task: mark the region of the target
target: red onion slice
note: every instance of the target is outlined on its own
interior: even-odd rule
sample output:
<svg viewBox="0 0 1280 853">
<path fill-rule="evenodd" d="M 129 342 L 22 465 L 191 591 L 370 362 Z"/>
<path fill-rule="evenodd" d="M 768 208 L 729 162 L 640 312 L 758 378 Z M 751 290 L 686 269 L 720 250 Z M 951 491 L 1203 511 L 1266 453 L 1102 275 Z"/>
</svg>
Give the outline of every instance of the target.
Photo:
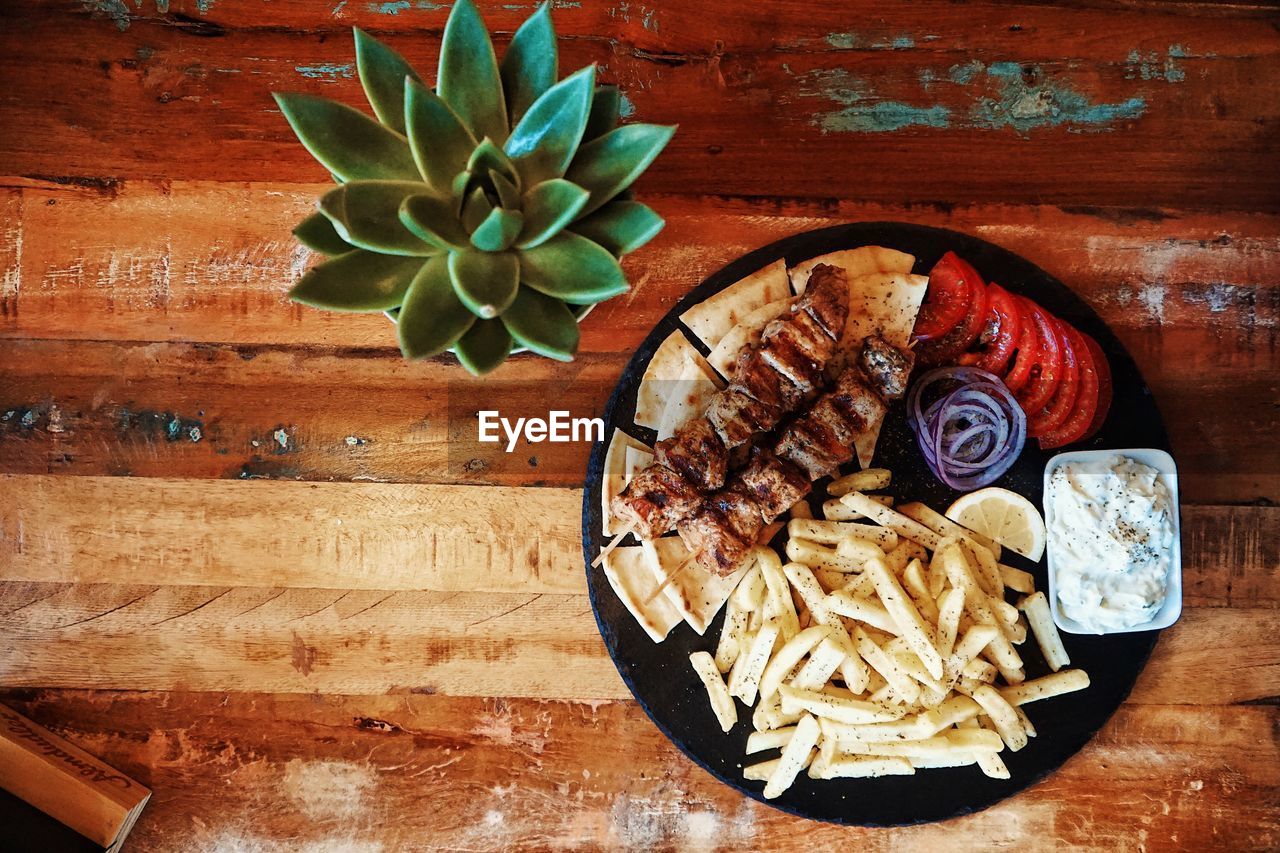
<svg viewBox="0 0 1280 853">
<path fill-rule="evenodd" d="M 1012 466 L 1022 451 L 1026 438 L 1026 416 L 1006 386 L 993 374 L 974 367 L 937 368 L 924 374 L 911 390 L 908 400 L 908 419 L 922 453 L 931 470 L 941 481 L 958 490 L 972 490 L 993 483 Z"/>
</svg>

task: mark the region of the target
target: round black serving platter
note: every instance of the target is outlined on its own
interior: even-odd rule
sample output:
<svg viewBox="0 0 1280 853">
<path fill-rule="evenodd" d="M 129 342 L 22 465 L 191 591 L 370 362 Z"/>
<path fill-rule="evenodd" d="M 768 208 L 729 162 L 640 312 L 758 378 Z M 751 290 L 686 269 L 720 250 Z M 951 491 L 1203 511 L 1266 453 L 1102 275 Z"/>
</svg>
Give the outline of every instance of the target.
<svg viewBox="0 0 1280 853">
<path fill-rule="evenodd" d="M 723 734 L 687 658 L 696 649 L 713 652 L 723 623 L 723 610 L 702 637 L 681 622 L 660 645 L 652 642 L 615 595 L 602 571 L 589 565 L 606 541 L 601 532 L 601 475 L 606 446 L 598 443 L 590 457 L 583 504 L 583 542 L 589 592 L 601 635 L 624 681 L 650 718 L 687 756 L 726 784 L 761 802 L 803 817 L 850 825 L 891 826 L 940 820 L 977 811 L 1013 795 L 1044 778 L 1082 748 L 1127 697 L 1158 639 L 1157 631 L 1100 636 L 1062 635 L 1073 666 L 1088 671 L 1092 684 L 1086 690 L 1034 703 L 1023 708 L 1039 733 L 1022 751 L 1000 753 L 1011 773 L 1009 781 L 986 778 L 977 767 L 921 770 L 912 776 L 814 781 L 801 772 L 793 786 L 775 801 L 762 799 L 763 783 L 743 780 L 742 767 L 774 756 L 776 752 L 744 755 L 752 713 L 738 702 L 739 722 L 731 732 Z M 626 368 L 605 410 L 606 437 L 617 427 L 652 445 L 655 434 L 633 422 L 637 386 L 654 351 L 678 325 L 681 312 L 780 257 L 790 265 L 837 250 L 875 244 L 907 252 L 917 257 L 915 272 L 925 274 L 948 249 L 969 261 L 987 279 L 1032 299 L 1097 340 L 1108 357 L 1113 375 L 1114 399 L 1107 421 L 1094 439 L 1069 449 L 1145 447 L 1168 449 L 1167 433 L 1150 391 L 1129 354 L 1100 318 L 1064 284 L 1023 258 L 981 239 L 944 229 L 895 222 L 873 222 L 835 226 L 792 236 L 747 254 L 709 277 L 674 306 L 649 334 Z M 935 479 L 919 453 L 900 402 L 891 410 L 880 437 L 874 464 L 894 471 L 889 493 L 899 502 L 919 500 L 942 512 L 960 494 Z M 1053 452 L 1042 452 L 1030 439 L 1016 464 L 995 485 L 1012 489 L 1041 506 L 1043 471 Z M 1033 638 L 1018 648 L 1030 679 L 1050 672 Z M 1007 552 L 1004 561 L 1034 573 L 1038 589 L 1047 591 L 1046 569 Z M 825 494 L 825 480 L 815 484 L 813 502 L 816 508 Z M 707 349 L 685 329 L 686 337 L 705 354 Z"/>
</svg>

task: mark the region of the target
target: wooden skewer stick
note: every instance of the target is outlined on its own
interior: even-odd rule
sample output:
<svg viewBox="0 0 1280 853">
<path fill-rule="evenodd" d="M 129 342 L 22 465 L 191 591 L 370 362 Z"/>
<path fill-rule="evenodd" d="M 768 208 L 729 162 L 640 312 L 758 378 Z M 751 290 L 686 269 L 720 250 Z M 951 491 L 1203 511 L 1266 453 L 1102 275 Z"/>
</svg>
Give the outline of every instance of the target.
<svg viewBox="0 0 1280 853">
<path fill-rule="evenodd" d="M 622 539 L 634 531 L 632 527 L 628 525 L 618 532 L 614 536 L 601 550 L 599 554 L 591 563 L 592 568 L 598 567 L 620 543 Z"/>
<path fill-rule="evenodd" d="M 668 587 L 674 579 L 690 567 L 694 562 L 697 556 L 697 551 L 688 555 L 683 562 L 667 575 L 666 579 L 661 582 L 642 602 L 641 607 L 646 606 L 650 603 Z"/>
</svg>

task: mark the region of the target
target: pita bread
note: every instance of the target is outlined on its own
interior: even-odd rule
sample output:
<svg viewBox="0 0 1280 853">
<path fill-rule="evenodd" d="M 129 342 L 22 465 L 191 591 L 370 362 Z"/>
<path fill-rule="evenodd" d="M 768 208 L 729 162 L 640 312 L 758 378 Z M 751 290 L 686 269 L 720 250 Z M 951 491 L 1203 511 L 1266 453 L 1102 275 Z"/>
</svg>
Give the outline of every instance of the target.
<svg viewBox="0 0 1280 853">
<path fill-rule="evenodd" d="M 850 281 L 851 299 L 844 341 L 859 342 L 871 335 L 879 335 L 896 347 L 907 348 L 920 306 L 927 289 L 928 280 L 926 276 L 891 273 L 873 273 Z M 875 422 L 854 441 L 860 465 L 865 469 L 871 465 L 881 424 Z"/>
<path fill-rule="evenodd" d="M 651 461 L 653 456 L 649 448 L 641 442 L 619 429 L 615 429 L 607 449 L 603 468 L 601 494 L 602 508 L 602 531 L 605 536 L 613 536 L 610 506 L 612 499 L 622 491 L 630 480 L 635 470 L 629 465 L 633 454 L 646 454 Z"/>
<path fill-rule="evenodd" d="M 787 297 L 766 304 L 748 314 L 716 343 L 707 359 L 713 369 L 727 380 L 732 372 L 738 354 L 745 345 L 758 343 L 762 331 L 765 325 L 790 310 L 795 301 L 795 297 Z"/>
<path fill-rule="evenodd" d="M 797 294 L 803 293 L 812 270 L 817 264 L 826 264 L 844 269 L 851 285 L 855 278 L 878 272 L 885 272 L 906 274 L 911 272 L 915 262 L 914 256 L 880 246 L 865 246 L 860 248 L 838 251 L 804 261 L 791 268 L 789 274 L 792 286 Z"/>
<path fill-rule="evenodd" d="M 656 587 L 649 557 L 641 546 L 623 546 L 614 549 L 603 562 L 604 573 L 615 593 L 624 605 L 654 642 L 661 642 L 675 625 L 682 621 L 682 615 L 672 602 L 664 595 L 655 596 L 647 605 L 640 604 L 651 595 Z"/>
<path fill-rule="evenodd" d="M 698 634 L 702 635 L 753 562 L 749 558 L 735 573 L 724 577 L 711 573 L 696 564 L 690 565 L 673 578 L 665 588 L 663 597 L 667 599 Z M 644 541 L 641 546 L 645 551 L 652 578 L 658 583 L 666 581 L 671 572 L 681 567 L 689 553 L 681 539 L 673 536 Z"/>
<path fill-rule="evenodd" d="M 709 364 L 679 329 L 670 334 L 657 349 L 647 366 L 638 388 L 635 420 L 637 424 L 655 429 L 659 428 L 668 398 L 684 370 L 686 358 L 706 365 L 707 373 L 711 376 Z"/>
<path fill-rule="evenodd" d="M 712 347 L 750 312 L 769 303 L 790 296 L 790 291 L 785 261 L 778 260 L 726 288 L 684 312 L 679 319 L 708 347 Z"/>
<path fill-rule="evenodd" d="M 686 358 L 684 370 L 674 384 L 657 431 L 657 439 L 660 441 L 671 436 L 677 428 L 690 419 L 699 415 L 705 410 L 711 398 L 719 388 L 718 378 L 703 358 L 696 359 Z"/>
</svg>

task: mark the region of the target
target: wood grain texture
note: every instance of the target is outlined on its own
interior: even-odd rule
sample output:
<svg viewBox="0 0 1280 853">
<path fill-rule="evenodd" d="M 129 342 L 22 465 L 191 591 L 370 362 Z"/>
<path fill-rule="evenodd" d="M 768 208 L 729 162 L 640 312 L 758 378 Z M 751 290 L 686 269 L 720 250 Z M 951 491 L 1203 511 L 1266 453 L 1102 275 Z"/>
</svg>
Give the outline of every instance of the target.
<svg viewBox="0 0 1280 853">
<path fill-rule="evenodd" d="M 813 3 L 765 3 L 747 13 L 731 1 L 691 6 L 672 1 L 648 4 L 590 3 L 557 9 L 564 68 L 600 62 L 603 76 L 622 85 L 639 119 L 681 125 L 662 163 L 641 182 L 645 190 L 756 195 L 852 196 L 883 201 L 953 200 L 1205 205 L 1277 209 L 1280 181 L 1257 138 L 1274 132 L 1280 113 L 1265 84 L 1280 66 L 1273 15 L 1171 15 L 1149 6 L 1135 10 L 983 5 L 966 8 L 962 26 L 939 26 L 954 14 L 946 3 L 909 4 L 892 11 L 866 0 L 817 12 Z M 325 174 L 295 142 L 266 93 L 273 89 L 309 90 L 359 102 L 348 25 L 359 22 L 385 34 L 424 70 L 433 69 L 447 4 L 349 3 L 333 16 L 309 3 L 167 4 L 168 14 L 126 6 L 52 0 L 6 13 L 0 75 L 14 81 L 12 96 L 0 104 L 0 125 L 25 129 L 8 143 L 10 170 L 18 174 L 247 180 L 317 180 Z M 484 4 L 494 30 L 510 33 L 532 4 Z M 90 61 L 76 46 L 87 41 L 99 47 Z M 1090 174 L 1090 181 L 1061 180 L 1063 175 Z M 1197 145 L 1169 144 L 1185 136 Z"/>
<path fill-rule="evenodd" d="M 739 796 L 681 757 L 632 702 L 575 703 L 423 696 L 363 697 L 7 690 L 3 700 L 150 784 L 157 792 L 131 837 L 132 850 L 172 850 L 176 841 L 206 849 L 292 850 L 493 849 L 752 850 L 803 851 L 853 846 L 870 851 L 926 851 L 988 848 L 1045 849 L 1049 843 L 1084 851 L 1125 849 L 1264 850 L 1280 844 L 1280 819 L 1272 805 L 1280 782 L 1280 710 L 1273 706 L 1206 707 L 1149 705 L 1124 707 L 1088 746 L 1054 775 L 1018 797 L 983 812 L 938 824 L 892 830 L 851 829 L 798 820 Z M 1196 731 L 1214 731 L 1212 740 L 1187 736 Z"/>
</svg>

